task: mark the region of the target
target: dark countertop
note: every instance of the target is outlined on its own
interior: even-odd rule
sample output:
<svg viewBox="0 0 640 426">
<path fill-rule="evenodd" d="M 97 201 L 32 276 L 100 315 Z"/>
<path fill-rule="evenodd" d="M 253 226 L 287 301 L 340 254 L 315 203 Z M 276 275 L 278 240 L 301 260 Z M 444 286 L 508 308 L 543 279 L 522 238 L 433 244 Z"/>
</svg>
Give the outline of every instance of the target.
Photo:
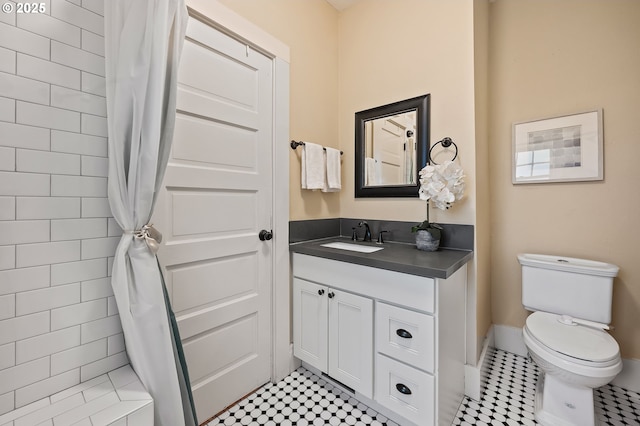
<svg viewBox="0 0 640 426">
<path fill-rule="evenodd" d="M 364 253 L 325 247 L 321 245 L 333 242 L 340 242 L 364 245 L 379 246 L 374 242 L 351 241 L 348 237 L 333 237 L 290 244 L 290 252 L 298 253 L 383 269 L 420 276 L 446 279 L 466 263 L 473 258 L 473 251 L 453 249 L 440 249 L 434 252 L 419 251 L 414 244 L 391 242 L 386 242 L 382 245 L 385 249 L 370 253 Z"/>
</svg>

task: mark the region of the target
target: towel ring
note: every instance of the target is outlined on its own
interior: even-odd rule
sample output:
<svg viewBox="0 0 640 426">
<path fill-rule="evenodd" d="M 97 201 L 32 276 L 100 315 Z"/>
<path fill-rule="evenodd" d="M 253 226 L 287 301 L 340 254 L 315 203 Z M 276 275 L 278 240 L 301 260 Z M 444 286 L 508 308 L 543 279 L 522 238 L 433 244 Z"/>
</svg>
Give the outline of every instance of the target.
<svg viewBox="0 0 640 426">
<path fill-rule="evenodd" d="M 455 160 L 457 158 L 458 152 L 458 148 L 457 146 L 450 137 L 446 137 L 432 145 L 428 153 L 428 158 L 430 163 L 437 165 L 438 163 L 435 162 L 432 158 L 431 153 L 434 148 L 439 144 L 440 144 L 445 148 L 449 148 L 452 144 L 455 148 L 455 154 L 451 161 Z"/>
</svg>

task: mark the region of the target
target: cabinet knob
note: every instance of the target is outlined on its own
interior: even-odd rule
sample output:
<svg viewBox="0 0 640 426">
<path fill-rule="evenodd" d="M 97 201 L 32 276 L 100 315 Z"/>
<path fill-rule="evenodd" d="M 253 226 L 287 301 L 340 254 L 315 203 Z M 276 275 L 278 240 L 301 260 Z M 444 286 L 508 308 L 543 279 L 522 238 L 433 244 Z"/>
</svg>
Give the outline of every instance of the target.
<svg viewBox="0 0 640 426">
<path fill-rule="evenodd" d="M 325 290 L 323 289 L 319 289 L 318 291 L 318 295 L 322 296 L 325 292 Z"/>
<path fill-rule="evenodd" d="M 334 298 L 335 295 L 334 292 L 330 292 L 329 291 L 328 296 L 330 299 Z"/>
<path fill-rule="evenodd" d="M 411 395 L 412 393 L 412 391 L 405 385 L 401 383 L 397 383 L 399 384 L 396 384 L 396 388 L 398 391 L 399 392 L 406 395 Z"/>
<path fill-rule="evenodd" d="M 396 333 L 399 337 L 407 339 L 411 339 L 412 338 L 412 334 L 408 331 L 404 329 L 398 329 L 397 328 Z"/>
<path fill-rule="evenodd" d="M 267 240 L 267 241 L 272 239 L 273 235 L 272 231 L 268 231 L 263 229 L 259 233 L 259 240 L 263 241 Z"/>
</svg>

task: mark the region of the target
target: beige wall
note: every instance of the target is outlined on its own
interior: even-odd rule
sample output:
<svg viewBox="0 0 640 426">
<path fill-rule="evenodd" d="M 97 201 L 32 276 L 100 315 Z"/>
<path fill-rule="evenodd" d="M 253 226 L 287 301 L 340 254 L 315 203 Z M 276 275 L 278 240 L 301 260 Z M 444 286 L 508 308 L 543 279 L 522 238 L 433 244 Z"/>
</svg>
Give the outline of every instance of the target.
<svg viewBox="0 0 640 426">
<path fill-rule="evenodd" d="M 613 331 L 625 358 L 640 358 L 640 259 L 638 255 L 640 238 L 640 166 L 640 106 L 640 2 L 633 0 L 520 0 L 498 0 L 491 4 L 490 67 L 490 147 L 492 239 L 491 263 L 492 283 L 492 314 L 494 323 L 521 327 L 528 313 L 521 307 L 520 268 L 515 256 L 520 252 L 536 252 L 588 258 L 620 265 L 620 273 L 614 284 Z M 524 185 L 511 185 L 511 125 L 515 122 L 594 109 L 604 108 L 604 149 L 605 180 L 601 182 Z"/>
<path fill-rule="evenodd" d="M 338 12 L 324 0 L 218 0 L 224 5 L 260 27 L 290 47 L 290 138 L 297 140 L 308 141 L 335 148 L 339 147 L 338 122 Z M 302 191 L 300 187 L 300 147 L 297 151 L 290 151 L 290 220 L 340 217 L 339 194 Z"/>
</svg>

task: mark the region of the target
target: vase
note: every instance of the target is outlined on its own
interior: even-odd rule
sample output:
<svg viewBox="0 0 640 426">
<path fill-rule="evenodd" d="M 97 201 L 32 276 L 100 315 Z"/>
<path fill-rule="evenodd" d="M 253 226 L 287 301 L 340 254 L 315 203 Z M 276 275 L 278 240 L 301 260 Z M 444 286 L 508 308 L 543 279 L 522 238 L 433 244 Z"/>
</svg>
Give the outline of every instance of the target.
<svg viewBox="0 0 640 426">
<path fill-rule="evenodd" d="M 431 233 L 426 230 L 418 230 L 416 233 L 416 245 L 419 250 L 428 251 L 435 251 L 439 249 L 440 240 L 433 237 Z"/>
</svg>

